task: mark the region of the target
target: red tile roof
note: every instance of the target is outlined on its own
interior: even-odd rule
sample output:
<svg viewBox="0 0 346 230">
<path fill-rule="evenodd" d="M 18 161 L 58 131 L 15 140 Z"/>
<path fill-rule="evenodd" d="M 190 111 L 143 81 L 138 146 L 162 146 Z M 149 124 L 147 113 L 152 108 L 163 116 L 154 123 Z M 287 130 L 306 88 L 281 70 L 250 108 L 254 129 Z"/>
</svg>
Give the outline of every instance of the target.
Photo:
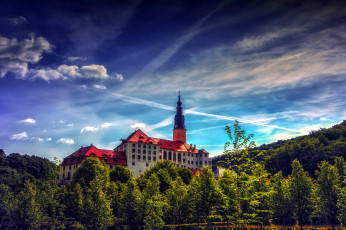
<svg viewBox="0 0 346 230">
<path fill-rule="evenodd" d="M 111 150 L 107 150 L 99 149 L 92 145 L 86 147 L 82 147 L 64 159 L 62 163 L 63 166 L 67 165 L 78 164 L 82 162 L 88 158 L 89 157 L 96 157 L 108 164 L 115 165 L 122 165 L 126 166 L 127 164 L 126 156 L 124 152 L 118 152 Z"/>
<path fill-rule="evenodd" d="M 194 153 L 198 153 L 200 151 L 199 150 L 186 143 L 184 143 L 180 141 L 174 141 L 156 138 L 150 137 L 146 135 L 146 134 L 139 129 L 134 132 L 126 139 L 122 139 L 123 142 L 145 143 L 151 144 L 155 144 L 160 145 L 161 150 L 162 149 L 167 149 L 177 151 Z M 201 151 L 206 152 L 203 148 Z"/>
</svg>

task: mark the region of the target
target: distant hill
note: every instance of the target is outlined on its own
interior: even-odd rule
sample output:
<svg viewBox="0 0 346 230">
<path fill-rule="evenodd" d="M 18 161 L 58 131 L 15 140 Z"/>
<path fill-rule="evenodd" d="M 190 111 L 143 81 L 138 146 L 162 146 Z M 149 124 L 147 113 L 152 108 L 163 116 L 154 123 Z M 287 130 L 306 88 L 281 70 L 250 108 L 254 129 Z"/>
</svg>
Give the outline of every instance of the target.
<svg viewBox="0 0 346 230">
<path fill-rule="evenodd" d="M 328 129 L 323 128 L 317 131 L 312 131 L 307 135 L 294 138 L 287 140 L 282 140 L 269 144 L 264 144 L 251 150 L 251 155 L 256 155 L 261 152 L 263 153 L 260 162 L 265 164 L 267 171 L 273 174 L 281 170 L 285 177 L 291 173 L 291 163 L 294 159 L 298 159 L 306 171 L 308 171 L 311 176 L 315 177 L 315 171 L 318 167 L 317 166 L 321 161 L 326 160 L 332 162 L 336 157 L 341 156 L 346 159 L 346 119 L 343 122 Z M 213 166 L 222 165 L 217 161 L 224 160 L 225 155 L 221 155 L 213 159 Z"/>
</svg>

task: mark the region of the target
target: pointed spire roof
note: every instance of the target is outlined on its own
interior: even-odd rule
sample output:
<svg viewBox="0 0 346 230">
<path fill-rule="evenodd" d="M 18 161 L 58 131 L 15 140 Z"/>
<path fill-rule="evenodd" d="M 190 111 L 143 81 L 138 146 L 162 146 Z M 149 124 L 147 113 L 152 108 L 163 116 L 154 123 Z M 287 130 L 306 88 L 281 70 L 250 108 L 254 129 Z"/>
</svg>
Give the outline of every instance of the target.
<svg viewBox="0 0 346 230">
<path fill-rule="evenodd" d="M 175 120 L 174 129 L 186 129 L 185 126 L 185 121 L 182 109 L 182 104 L 181 100 L 180 89 L 178 95 L 178 100 L 176 110 Z"/>
</svg>

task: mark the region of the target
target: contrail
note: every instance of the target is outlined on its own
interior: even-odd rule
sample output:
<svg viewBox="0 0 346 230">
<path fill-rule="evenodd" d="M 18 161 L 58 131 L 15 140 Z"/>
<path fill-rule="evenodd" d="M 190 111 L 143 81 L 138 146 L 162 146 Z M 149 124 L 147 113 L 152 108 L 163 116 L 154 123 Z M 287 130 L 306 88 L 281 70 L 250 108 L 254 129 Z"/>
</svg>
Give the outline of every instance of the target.
<svg viewBox="0 0 346 230">
<path fill-rule="evenodd" d="M 293 132 L 300 133 L 300 131 L 292 129 L 277 126 L 273 125 L 269 125 L 250 120 L 244 119 L 228 116 L 219 115 L 201 112 L 190 110 L 185 110 L 186 112 L 187 113 L 201 116 L 212 117 L 223 120 L 233 120 L 231 121 L 237 120 L 242 123 L 246 123 L 255 125 L 260 126 L 268 127 L 278 129 L 289 131 Z M 171 111 L 175 111 L 175 107 L 169 106 L 162 104 L 146 100 L 128 96 L 116 93 L 112 93 L 112 95 L 125 101 L 132 103 L 150 106 L 153 107 Z"/>
</svg>

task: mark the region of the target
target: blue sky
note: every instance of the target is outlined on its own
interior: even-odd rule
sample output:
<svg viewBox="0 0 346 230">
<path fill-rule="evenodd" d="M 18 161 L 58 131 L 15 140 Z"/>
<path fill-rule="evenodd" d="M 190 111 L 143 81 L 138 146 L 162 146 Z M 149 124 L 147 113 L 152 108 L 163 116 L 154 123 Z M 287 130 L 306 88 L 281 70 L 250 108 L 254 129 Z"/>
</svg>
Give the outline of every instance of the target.
<svg viewBox="0 0 346 230">
<path fill-rule="evenodd" d="M 50 158 L 57 157 L 61 159 L 82 146 L 93 144 L 100 148 L 112 149 L 136 129 L 140 128 L 150 136 L 171 139 L 178 89 L 181 91 L 189 143 L 205 149 L 213 155 L 221 154 L 227 138 L 224 127 L 233 123 L 236 118 L 248 133 L 254 133 L 257 145 L 306 134 L 310 131 L 340 123 L 346 116 L 346 3 L 342 1 L 239 1 L 180 1 L 176 0 L 158 1 L 32 1 L 4 0 L 0 7 L 0 146 L 7 154 L 16 152 Z"/>
</svg>

